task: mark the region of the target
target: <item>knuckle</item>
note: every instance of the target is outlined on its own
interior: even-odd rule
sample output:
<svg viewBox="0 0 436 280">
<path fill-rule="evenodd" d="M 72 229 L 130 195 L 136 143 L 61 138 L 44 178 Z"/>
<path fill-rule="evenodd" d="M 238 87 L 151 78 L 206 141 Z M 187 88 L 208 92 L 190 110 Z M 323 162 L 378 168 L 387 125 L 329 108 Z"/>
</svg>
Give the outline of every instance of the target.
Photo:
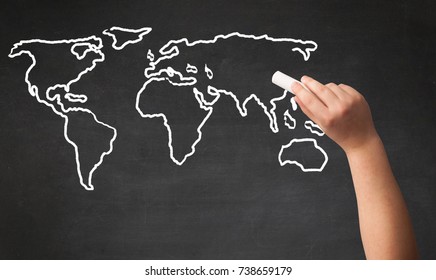
<svg viewBox="0 0 436 280">
<path fill-rule="evenodd" d="M 306 107 L 310 107 L 313 103 L 313 98 L 304 98 L 306 99 L 302 100 L 304 104 Z"/>
<path fill-rule="evenodd" d="M 329 128 L 333 127 L 335 123 L 335 119 L 331 117 L 327 118 L 325 120 L 325 125 L 328 129 Z"/>
<path fill-rule="evenodd" d="M 308 83 L 310 87 L 314 88 L 318 90 L 319 90 L 320 86 L 320 85 L 317 81 L 313 80 L 310 80 Z"/>
<path fill-rule="evenodd" d="M 361 101 L 356 97 L 354 97 L 348 102 L 348 106 L 352 107 L 356 107 Z"/>
<path fill-rule="evenodd" d="M 327 129 L 333 127 L 336 121 L 334 116 L 332 115 L 331 115 L 324 117 L 322 120 L 322 122 L 323 126 L 327 128 Z"/>
<path fill-rule="evenodd" d="M 353 99 L 352 97 L 350 104 L 351 102 L 350 106 L 354 107 L 358 106 L 358 105 L 366 102 L 363 96 L 359 94 L 354 96 L 353 95 Z"/>
<path fill-rule="evenodd" d="M 353 99 L 348 100 L 345 105 L 346 106 L 349 108 L 354 108 L 358 107 L 359 101 L 357 101 L 357 100 L 353 98 Z"/>
<path fill-rule="evenodd" d="M 359 103 L 366 102 L 366 101 L 363 95 L 359 94 L 356 96 L 356 99 Z"/>
<path fill-rule="evenodd" d="M 312 87 L 316 85 L 316 81 L 312 80 L 308 80 L 310 81 L 307 81 L 307 84 Z"/>
<path fill-rule="evenodd" d="M 348 115 L 349 115 L 349 114 L 351 110 L 351 106 L 343 105 L 339 107 L 338 112 L 339 117 L 344 117 Z"/>
<path fill-rule="evenodd" d="M 330 93 L 330 89 L 329 89 L 326 87 L 322 87 L 320 90 L 321 94 L 325 95 Z"/>
<path fill-rule="evenodd" d="M 340 85 L 339 83 L 339 87 L 346 92 L 349 92 L 349 87 L 346 85 L 341 83 Z"/>
</svg>

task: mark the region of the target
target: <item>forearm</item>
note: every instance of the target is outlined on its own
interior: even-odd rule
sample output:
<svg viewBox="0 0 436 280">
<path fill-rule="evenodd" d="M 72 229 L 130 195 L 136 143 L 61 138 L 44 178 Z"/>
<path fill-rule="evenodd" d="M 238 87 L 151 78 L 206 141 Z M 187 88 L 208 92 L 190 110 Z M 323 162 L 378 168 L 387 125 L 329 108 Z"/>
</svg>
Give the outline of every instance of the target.
<svg viewBox="0 0 436 280">
<path fill-rule="evenodd" d="M 393 175 L 382 143 L 374 127 L 369 106 L 363 96 L 353 88 L 347 85 L 331 83 L 324 85 L 308 76 L 303 76 L 301 80 L 305 87 L 294 81 L 290 87 L 295 95 L 295 100 L 306 115 L 320 126 L 324 132 L 346 152 L 352 174 L 358 206 L 359 221 L 363 245 L 365 250 L 366 257 L 370 259 L 412 259 L 418 257 L 415 238 L 407 208 L 397 183 Z"/>
<path fill-rule="evenodd" d="M 366 144 L 362 147 L 346 152 L 352 174 L 358 206 L 359 222 L 365 254 L 368 259 L 413 259 L 418 257 L 415 238 L 406 205 L 396 181 L 393 175 L 382 143 L 379 137 L 375 136 Z"/>
</svg>

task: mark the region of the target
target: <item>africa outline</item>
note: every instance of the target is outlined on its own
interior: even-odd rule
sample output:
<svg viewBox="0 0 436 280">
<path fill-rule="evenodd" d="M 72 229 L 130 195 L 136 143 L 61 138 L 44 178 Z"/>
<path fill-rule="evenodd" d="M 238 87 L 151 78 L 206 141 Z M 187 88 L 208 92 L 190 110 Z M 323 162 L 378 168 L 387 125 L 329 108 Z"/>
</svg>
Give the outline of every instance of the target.
<svg viewBox="0 0 436 280">
<path fill-rule="evenodd" d="M 116 128 L 99 120 L 94 112 L 82 106 L 88 101 L 86 94 L 70 92 L 71 86 L 79 81 L 85 75 L 94 70 L 97 64 L 105 60 L 105 55 L 102 50 L 103 44 L 101 37 L 93 36 L 74 39 L 54 40 L 33 39 L 20 41 L 14 44 L 9 54 L 10 59 L 26 54 L 31 58 L 32 62 L 25 72 L 25 81 L 30 95 L 36 98 L 38 102 L 47 106 L 64 119 L 64 139 L 74 147 L 76 168 L 80 184 L 87 190 L 95 190 L 92 182 L 93 174 L 103 162 L 105 157 L 112 153 L 118 132 Z M 277 133 L 279 129 L 276 112 L 276 103 L 285 99 L 288 91 L 284 91 L 282 95 L 271 99 L 267 105 L 254 93 L 243 100 L 239 99 L 234 92 L 208 85 L 205 93 L 196 88 L 197 81 L 196 77 L 185 76 L 182 72 L 169 67 L 155 71 L 161 62 L 172 59 L 180 54 L 179 44 L 183 44 L 188 48 L 193 46 L 213 44 L 219 41 L 235 38 L 260 41 L 283 42 L 302 44 L 307 47 L 302 49 L 297 45 L 291 50 L 302 55 L 306 62 L 317 48 L 317 44 L 313 41 L 288 38 L 274 38 L 267 35 L 258 36 L 232 32 L 233 33 L 216 35 L 213 39 L 190 41 L 186 38 L 171 40 L 159 49 L 160 57 L 155 60 L 155 55 L 148 48 L 147 57 L 150 64 L 144 69 L 145 82 L 136 95 L 135 108 L 139 115 L 144 118 L 161 118 L 168 134 L 168 145 L 171 161 L 180 166 L 191 156 L 195 154 L 195 148 L 202 138 L 202 129 L 213 112 L 215 103 L 224 95 L 228 96 L 233 99 L 240 115 L 245 118 L 248 114 L 247 103 L 252 100 L 260 106 L 269 120 L 269 127 L 273 133 Z M 199 106 L 206 114 L 201 123 L 197 127 L 197 138 L 192 144 L 189 152 L 185 153 L 183 158 L 176 158 L 174 154 L 173 132 L 165 113 L 144 113 L 140 107 L 141 96 L 147 93 L 147 87 L 152 83 L 160 83 L 166 82 L 176 87 L 192 87 L 192 93 Z M 83 60 L 89 53 L 93 53 L 99 57 L 93 59 L 91 65 L 80 72 L 66 83 L 57 83 L 48 87 L 45 91 L 45 95 L 41 96 L 39 87 L 31 82 L 29 76 L 32 70 L 37 64 L 37 57 L 24 47 L 30 44 L 38 44 L 57 45 L 66 44 L 71 45 L 70 52 L 77 60 Z M 85 175 L 82 169 L 80 147 L 69 136 L 70 113 L 79 112 L 90 115 L 96 123 L 112 131 L 112 136 L 109 142 L 109 147 L 101 152 L 99 159 Z M 319 172 L 323 170 L 328 160 L 328 156 L 314 138 L 294 138 L 289 143 L 282 146 L 278 155 L 280 166 L 287 164 L 296 165 L 304 172 Z M 321 166 L 317 168 L 307 168 L 297 161 L 281 159 L 283 151 L 294 143 L 302 142 L 313 143 L 314 147 L 322 153 L 324 160 Z M 118 51 L 122 51 L 129 46 L 142 41 L 144 37 L 152 31 L 151 27 L 132 29 L 115 26 L 103 31 L 103 34 L 112 38 L 112 48 Z M 214 79 L 214 71 L 205 64 L 201 66 L 187 63 L 185 72 L 195 74 L 203 70 L 209 80 Z M 295 128 L 297 121 L 291 116 L 291 112 L 287 109 L 283 119 L 286 127 L 291 130 Z M 325 134 L 314 122 L 306 121 L 303 126 L 312 133 L 321 136 Z M 60 94 L 49 95 L 55 89 L 62 89 L 65 93 L 63 98 L 72 103 L 81 103 L 80 107 L 75 106 L 67 108 L 63 102 Z M 137 37 L 120 43 L 113 31 L 130 33 Z M 292 112 L 297 109 L 295 101 L 291 98 Z M 173 82 L 169 77 L 176 77 L 180 82 Z M 86 49 L 81 53 L 76 50 L 82 47 Z M 207 101 L 206 95 L 213 100 Z M 289 125 L 288 120 L 292 121 L 293 125 Z"/>
</svg>

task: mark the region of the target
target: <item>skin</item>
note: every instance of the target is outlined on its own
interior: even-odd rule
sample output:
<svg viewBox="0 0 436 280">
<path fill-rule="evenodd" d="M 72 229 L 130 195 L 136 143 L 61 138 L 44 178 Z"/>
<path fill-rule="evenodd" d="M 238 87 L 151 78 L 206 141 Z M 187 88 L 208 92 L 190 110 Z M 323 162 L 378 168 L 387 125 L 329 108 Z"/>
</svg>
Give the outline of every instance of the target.
<svg viewBox="0 0 436 280">
<path fill-rule="evenodd" d="M 357 201 L 360 230 L 364 249 L 367 259 L 414 259 L 418 258 L 416 242 L 411 222 L 406 205 L 390 166 L 383 144 L 374 126 L 369 106 L 365 99 L 358 91 L 347 85 L 330 83 L 325 85 L 307 76 L 303 76 L 301 80 L 307 89 L 295 82 L 291 86 L 296 101 L 302 110 L 309 118 L 320 126 L 326 134 L 342 148 L 346 154 L 351 170 Z"/>
</svg>

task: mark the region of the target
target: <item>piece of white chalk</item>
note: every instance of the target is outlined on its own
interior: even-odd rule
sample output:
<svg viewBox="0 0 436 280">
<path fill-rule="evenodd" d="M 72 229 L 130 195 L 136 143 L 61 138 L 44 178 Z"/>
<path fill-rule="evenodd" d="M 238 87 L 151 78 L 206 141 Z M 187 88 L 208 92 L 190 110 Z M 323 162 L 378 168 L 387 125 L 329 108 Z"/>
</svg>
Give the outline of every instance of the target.
<svg viewBox="0 0 436 280">
<path fill-rule="evenodd" d="M 291 89 L 291 87 L 292 83 L 296 82 L 303 86 L 305 88 L 306 88 L 302 83 L 295 79 L 279 71 L 276 71 L 272 77 L 272 83 L 294 94 Z"/>
</svg>

